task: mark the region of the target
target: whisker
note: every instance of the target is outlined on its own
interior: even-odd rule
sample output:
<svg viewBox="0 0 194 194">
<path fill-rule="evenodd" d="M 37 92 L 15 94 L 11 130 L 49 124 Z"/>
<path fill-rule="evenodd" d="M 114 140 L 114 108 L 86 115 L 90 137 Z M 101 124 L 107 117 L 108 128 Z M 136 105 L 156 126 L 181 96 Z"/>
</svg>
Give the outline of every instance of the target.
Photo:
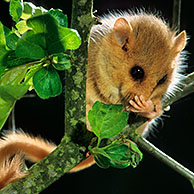
<svg viewBox="0 0 194 194">
<path fill-rule="evenodd" d="M 122 102 L 125 102 L 123 103 L 128 105 L 129 103 L 130 98 L 131 99 L 132 94 L 130 93 L 128 93 L 124 96 L 123 97 Z"/>
<path fill-rule="evenodd" d="M 167 114 L 164 113 L 160 116 L 166 118 L 170 118 L 171 116 Z"/>
</svg>

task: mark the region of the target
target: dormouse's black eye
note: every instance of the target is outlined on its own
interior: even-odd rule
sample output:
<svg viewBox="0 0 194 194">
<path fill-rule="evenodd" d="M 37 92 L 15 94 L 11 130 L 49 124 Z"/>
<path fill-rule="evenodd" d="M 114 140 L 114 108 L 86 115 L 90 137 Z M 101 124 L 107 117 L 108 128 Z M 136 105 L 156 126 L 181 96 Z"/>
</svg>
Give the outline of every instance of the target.
<svg viewBox="0 0 194 194">
<path fill-rule="evenodd" d="M 143 68 L 139 66 L 137 66 L 137 65 L 133 67 L 130 71 L 131 76 L 132 76 L 135 81 L 141 81 L 144 77 L 144 73 L 145 75 Z"/>
<path fill-rule="evenodd" d="M 157 86 L 163 84 L 165 82 L 167 78 L 167 73 L 163 78 L 158 81 Z"/>
</svg>

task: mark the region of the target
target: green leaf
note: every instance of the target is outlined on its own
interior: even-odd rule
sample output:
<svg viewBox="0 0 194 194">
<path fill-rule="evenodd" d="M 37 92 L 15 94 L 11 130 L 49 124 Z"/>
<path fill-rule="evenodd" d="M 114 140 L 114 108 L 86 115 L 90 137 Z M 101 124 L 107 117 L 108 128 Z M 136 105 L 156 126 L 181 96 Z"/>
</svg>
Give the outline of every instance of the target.
<svg viewBox="0 0 194 194">
<path fill-rule="evenodd" d="M 30 85 L 29 91 L 30 90 L 34 89 L 33 84 L 33 77 L 36 72 L 40 69 L 42 68 L 42 64 L 40 63 L 38 64 L 37 64 L 31 67 L 29 71 L 27 73 L 25 77 L 24 83 Z"/>
<path fill-rule="evenodd" d="M 9 9 L 10 15 L 11 15 L 13 20 L 17 23 L 19 20 L 22 14 L 24 6 L 23 8 L 23 0 L 11 0 L 10 3 Z"/>
<path fill-rule="evenodd" d="M 59 26 L 58 29 L 58 34 L 60 42 L 62 43 L 65 49 L 66 50 L 70 49 L 75 50 L 73 49 L 78 49 L 81 44 L 81 38 L 76 30 L 68 28 L 64 28 Z M 53 40 L 53 47 L 57 42 L 57 40 L 55 40 L 55 43 Z M 63 52 L 62 50 L 59 52 Z M 53 50 L 52 53 L 54 52 Z"/>
<path fill-rule="evenodd" d="M 28 85 L 8 85 L 4 86 L 0 86 L 0 129 L 2 128 L 8 117 L 15 104 L 16 100 L 20 99 L 24 94 L 28 91 L 29 87 Z"/>
<path fill-rule="evenodd" d="M 31 28 L 28 27 L 26 23 L 26 20 L 22 20 L 20 21 L 16 24 L 17 32 L 22 35 L 23 34 L 27 31 L 31 29 Z"/>
<path fill-rule="evenodd" d="M 30 65 L 24 65 L 16 67 L 15 67 L 3 73 L 3 74 L 0 80 L 0 87 L 3 86 L 11 85 L 15 85 L 15 86 L 21 83 L 23 80 L 26 74 L 26 73 L 30 67 Z"/>
<path fill-rule="evenodd" d="M 47 10 L 41 6 L 39 6 L 35 8 L 35 13 L 34 11 L 33 16 L 38 16 L 44 14 L 48 12 L 48 10 Z"/>
<path fill-rule="evenodd" d="M 140 150 L 131 142 L 127 142 L 130 144 L 128 145 L 124 143 L 120 140 L 116 140 L 111 144 L 105 147 L 101 147 L 103 148 L 96 147 L 90 150 L 91 154 L 93 155 L 96 162 L 98 166 L 99 166 L 102 168 L 107 168 L 111 166 L 115 168 L 125 168 L 131 165 L 131 166 L 135 168 L 139 163 L 142 159 L 142 154 Z"/>
<path fill-rule="evenodd" d="M 36 59 L 40 59 L 51 54 L 63 52 L 68 49 L 76 49 L 80 46 L 81 42 L 81 40 L 77 32 L 77 31 L 67 28 L 63 27 L 59 25 L 58 24 L 57 20 L 53 18 L 50 14 L 46 14 L 34 17 L 33 17 L 27 20 L 27 26 L 32 30 L 29 30 L 23 34 L 21 39 L 18 42 L 16 49 L 16 56 L 18 57 Z"/>
<path fill-rule="evenodd" d="M 43 33 L 44 35 L 47 47 L 47 51 L 49 55 L 51 54 L 63 52 L 66 50 L 71 49 L 76 49 L 80 46 L 81 42 L 80 36 L 78 34 L 76 30 L 71 29 L 60 26 L 56 20 L 49 14 L 45 14 L 40 16 L 30 18 L 27 22 L 27 25 L 32 29 L 34 33 Z"/>
<path fill-rule="evenodd" d="M 141 151 L 139 150 L 137 146 L 132 143 L 129 145 L 131 146 L 131 150 L 133 153 L 132 158 L 131 156 L 132 159 L 131 164 L 133 168 L 137 167 L 137 166 L 142 159 L 143 159 L 143 155 Z"/>
<path fill-rule="evenodd" d="M 5 37 L 4 28 L 3 24 L 0 22 L 0 49 L 4 48 L 2 49 L 4 49 L 6 45 L 6 41 Z"/>
<path fill-rule="evenodd" d="M 47 66 L 47 67 L 42 68 L 35 73 L 33 78 L 33 82 L 34 88 L 36 92 L 39 96 L 40 97 L 44 99 L 48 99 L 48 98 L 57 96 L 61 94 L 62 90 L 62 84 L 59 76 L 55 69 L 51 66 Z"/>
<path fill-rule="evenodd" d="M 9 53 L 9 52 L 6 48 L 6 40 L 5 36 L 4 27 L 2 23 L 0 21 L 0 78 L 1 76 L 1 75 L 4 71 L 6 68 L 7 56 Z"/>
<path fill-rule="evenodd" d="M 24 9 L 22 14 L 21 19 L 25 19 L 24 20 L 28 19 L 33 16 L 36 16 L 41 15 L 47 12 L 48 11 L 44 8 L 40 6 L 38 6 L 38 7 L 33 4 L 34 3 L 28 2 L 24 2 Z"/>
<path fill-rule="evenodd" d="M 18 100 L 26 93 L 29 88 L 29 86 L 27 85 L 17 85 L 19 86 L 12 85 L 9 85 L 5 86 L 0 86 L 0 96 L 3 100 L 8 101 L 13 101 Z"/>
<path fill-rule="evenodd" d="M 18 31 L 20 34 L 24 34 L 26 31 L 30 29 L 27 25 L 26 22 L 26 20 L 32 17 L 32 16 L 36 16 L 41 15 L 47 12 L 47 10 L 41 7 L 37 7 L 33 4 L 30 2 L 24 2 L 24 9 L 22 13 L 21 19 L 23 19 L 16 23 L 16 27 Z"/>
<path fill-rule="evenodd" d="M 68 25 L 68 20 L 67 15 L 63 14 L 62 10 L 58 9 L 51 9 L 47 12 L 57 20 L 59 25 L 63 27 L 66 27 L 67 29 Z"/>
<path fill-rule="evenodd" d="M 110 166 L 114 167 L 115 168 L 124 168 L 128 167 L 131 163 L 131 154 L 128 145 L 124 144 L 122 141 L 118 140 L 107 146 L 103 148 L 95 148 L 92 150 L 92 154 L 94 154 L 95 158 L 94 156 L 95 161 L 97 159 L 96 163 L 102 168 L 107 168 Z"/>
<path fill-rule="evenodd" d="M 90 151 L 92 154 L 97 165 L 101 168 L 105 168 L 105 169 L 110 167 L 110 165 L 111 157 L 110 159 L 107 153 L 106 155 L 106 153 L 103 149 L 95 147 L 96 148 L 94 148 Z"/>
<path fill-rule="evenodd" d="M 28 69 L 29 69 L 29 65 L 23 65 L 23 66 L 12 68 L 12 69 L 5 72 L 3 74 L 0 79 L 0 129 L 2 128 L 8 117 L 16 101 L 16 100 L 20 99 L 28 90 L 29 86 L 30 85 L 21 83 L 25 76 Z"/>
<path fill-rule="evenodd" d="M 4 101 L 0 96 L 0 128 L 1 130 L 8 117 L 13 107 L 14 107 L 15 101 Z"/>
<path fill-rule="evenodd" d="M 92 128 L 92 130 L 99 139 L 101 140 L 104 138 L 110 138 L 120 133 L 126 125 L 128 120 L 128 113 L 126 112 L 122 112 L 120 111 L 124 108 L 123 107 L 122 105 L 110 105 L 104 104 L 98 101 L 97 100 L 90 111 L 89 110 L 88 117 L 89 121 Z"/>
<path fill-rule="evenodd" d="M 47 55 L 46 50 L 46 45 L 45 38 L 44 34 L 38 33 L 40 34 L 36 34 L 32 31 L 30 30 L 25 33 L 24 33 L 22 37 L 18 42 L 16 49 L 16 56 L 19 57 L 23 58 L 38 59 L 44 58 Z"/>
<path fill-rule="evenodd" d="M 21 17 L 21 19 L 25 19 L 25 20 L 31 17 L 33 14 L 35 10 L 35 8 L 36 6 L 30 2 L 25 2 L 23 3 L 24 7 Z"/>
<path fill-rule="evenodd" d="M 54 54 L 52 57 L 53 65 L 56 69 L 62 71 L 67 69 L 71 67 L 71 60 L 70 56 L 62 53 L 57 53 L 59 54 Z"/>
<path fill-rule="evenodd" d="M 110 163 L 111 166 L 117 168 L 125 168 L 129 166 L 131 162 L 130 160 L 131 156 L 130 150 L 128 146 L 121 141 L 116 141 L 116 142 L 111 144 L 111 145 L 105 147 L 104 150 L 109 156 L 111 158 Z"/>
<path fill-rule="evenodd" d="M 3 26 L 4 30 L 5 37 L 6 43 L 6 44 L 10 49 L 15 50 L 17 42 L 18 42 L 19 38 L 17 35 L 8 28 L 5 26 Z"/>
<path fill-rule="evenodd" d="M 6 63 L 7 68 L 13 67 L 25 64 L 32 62 L 33 62 L 33 60 L 28 58 L 24 58 L 18 57 L 16 56 L 15 51 L 11 50 L 13 51 L 10 51 L 7 57 L 7 63 L 6 61 L 7 65 Z"/>
<path fill-rule="evenodd" d="M 48 12 L 46 9 L 40 6 L 35 6 L 33 3 L 29 2 L 24 2 L 24 7 L 23 12 L 21 18 L 21 19 L 26 20 L 33 16 L 38 16 Z"/>
</svg>

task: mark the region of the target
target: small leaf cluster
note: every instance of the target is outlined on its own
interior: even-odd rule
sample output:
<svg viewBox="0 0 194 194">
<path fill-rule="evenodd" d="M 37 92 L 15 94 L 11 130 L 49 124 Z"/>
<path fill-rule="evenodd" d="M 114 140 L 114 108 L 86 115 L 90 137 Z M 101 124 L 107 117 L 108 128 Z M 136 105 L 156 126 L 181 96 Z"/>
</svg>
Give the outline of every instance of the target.
<svg viewBox="0 0 194 194">
<path fill-rule="evenodd" d="M 60 95 L 62 91 L 62 85 L 58 71 L 62 71 L 71 67 L 71 58 L 68 53 L 68 50 L 78 49 L 81 43 L 81 39 L 77 31 L 68 27 L 68 22 L 67 17 L 60 9 L 53 9 L 47 10 L 42 7 L 38 7 L 31 3 L 27 2 L 23 2 L 23 0 L 11 0 L 10 2 L 9 11 L 15 24 L 13 28 L 9 29 L 0 22 L 0 128 L 1 128 L 13 106 L 14 106 L 15 101 L 19 99 L 29 90 L 35 89 L 38 96 L 43 99 L 46 99 Z"/>
<path fill-rule="evenodd" d="M 143 156 L 139 149 L 130 141 L 125 139 L 119 139 L 114 141 L 110 144 L 103 147 L 101 145 L 102 140 L 113 137 L 119 134 L 124 128 L 127 124 L 128 120 L 128 112 L 122 112 L 123 106 L 121 105 L 115 105 L 111 104 L 111 105 L 104 104 L 98 101 L 97 100 L 88 114 L 88 117 L 92 130 L 98 138 L 98 142 L 96 147 L 90 148 L 90 152 L 93 156 L 98 166 L 102 168 L 107 168 L 111 166 L 117 168 L 125 168 L 131 165 L 134 169 L 139 163 L 142 159 Z"/>
</svg>

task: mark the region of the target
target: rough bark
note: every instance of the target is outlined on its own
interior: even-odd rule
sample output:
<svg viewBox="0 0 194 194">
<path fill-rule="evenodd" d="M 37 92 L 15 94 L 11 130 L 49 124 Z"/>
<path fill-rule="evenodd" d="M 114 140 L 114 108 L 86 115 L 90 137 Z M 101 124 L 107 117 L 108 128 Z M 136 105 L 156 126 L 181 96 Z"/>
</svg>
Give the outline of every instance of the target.
<svg viewBox="0 0 194 194">
<path fill-rule="evenodd" d="M 85 96 L 86 82 L 87 54 L 87 50 L 89 34 L 91 27 L 95 20 L 92 15 L 93 0 L 73 0 L 72 5 L 72 18 L 71 27 L 78 31 L 82 39 L 82 44 L 79 49 L 71 53 L 73 61 L 72 69 L 67 72 L 64 78 L 65 80 L 65 122 L 66 134 L 62 140 L 60 144 L 55 151 L 35 165 L 29 170 L 29 175 L 24 178 L 12 183 L 8 185 L 0 191 L 1 194 L 22 194 L 27 194 L 31 193 L 36 194 L 42 191 L 79 163 L 86 158 L 85 153 L 87 146 L 88 148 L 87 141 L 79 140 L 79 138 L 75 138 L 77 142 L 73 142 L 72 137 L 76 137 L 75 131 L 76 127 L 82 129 L 84 124 L 85 118 Z M 86 139 L 89 140 L 91 139 L 90 133 L 88 138 L 88 133 L 83 132 Z M 83 142 L 80 146 L 79 142 Z"/>
<path fill-rule="evenodd" d="M 71 142 L 66 143 L 64 140 L 58 147 L 55 151 L 46 158 L 45 158 L 38 163 L 34 165 L 33 166 L 29 171 L 29 175 L 24 178 L 7 185 L 7 186 L 0 191 L 1 194 L 31 194 L 29 193 L 37 194 L 44 190 L 46 188 L 58 179 L 65 173 L 67 172 L 73 167 L 80 163 L 80 161 L 84 158 L 84 154 L 85 148 L 77 145 Z"/>
<path fill-rule="evenodd" d="M 81 47 L 77 50 L 72 52 L 71 55 L 73 58 L 73 64 L 71 69 L 65 73 L 65 126 L 66 130 L 65 132 L 66 136 L 71 137 L 75 137 L 78 128 L 80 130 L 85 122 L 86 100 L 85 102 L 86 96 L 86 74 L 88 59 L 88 40 L 91 27 L 94 22 L 94 19 L 91 12 L 92 8 L 92 0 L 73 0 L 72 7 L 72 15 L 71 28 L 76 29 L 79 33 L 82 39 L 82 43 Z"/>
</svg>

